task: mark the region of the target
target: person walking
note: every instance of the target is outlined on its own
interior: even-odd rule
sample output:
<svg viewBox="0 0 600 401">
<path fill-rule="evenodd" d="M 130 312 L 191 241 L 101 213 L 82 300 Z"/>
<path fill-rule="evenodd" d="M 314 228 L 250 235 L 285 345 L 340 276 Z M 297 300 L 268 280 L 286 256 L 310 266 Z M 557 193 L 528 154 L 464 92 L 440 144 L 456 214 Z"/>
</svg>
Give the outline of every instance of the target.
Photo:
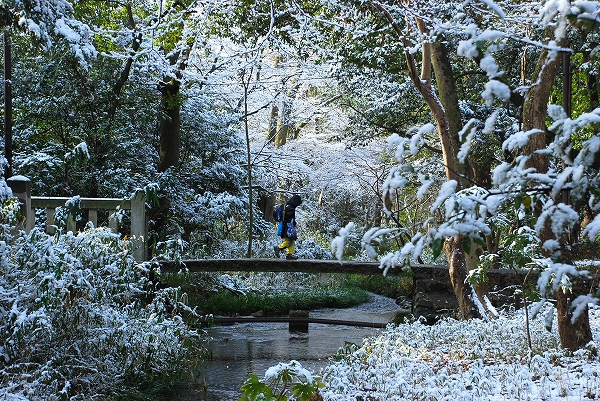
<svg viewBox="0 0 600 401">
<path fill-rule="evenodd" d="M 283 226 L 279 235 L 283 240 L 280 244 L 274 247 L 275 257 L 280 258 L 282 250 L 286 250 L 286 259 L 291 260 L 298 259 L 298 257 L 293 254 L 295 247 L 295 241 L 297 238 L 295 227 L 296 227 L 296 218 L 295 211 L 297 206 L 301 205 L 302 201 L 299 195 L 293 195 L 287 202 L 284 208 L 282 222 Z"/>
</svg>

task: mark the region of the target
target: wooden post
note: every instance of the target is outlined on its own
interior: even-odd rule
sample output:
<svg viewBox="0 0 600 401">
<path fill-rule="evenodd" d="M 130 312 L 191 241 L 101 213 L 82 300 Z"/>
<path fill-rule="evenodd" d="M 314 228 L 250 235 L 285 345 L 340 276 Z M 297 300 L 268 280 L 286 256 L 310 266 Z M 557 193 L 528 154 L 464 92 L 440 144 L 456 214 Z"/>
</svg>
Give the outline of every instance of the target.
<svg viewBox="0 0 600 401">
<path fill-rule="evenodd" d="M 46 210 L 47 219 L 46 222 L 46 233 L 50 235 L 54 235 L 56 232 L 55 219 L 55 215 L 56 209 L 52 207 L 47 207 Z"/>
<path fill-rule="evenodd" d="M 289 333 L 308 333 L 308 322 L 295 322 L 289 321 Z M 289 310 L 289 318 L 295 317 L 299 317 L 308 318 L 309 316 L 309 310 Z"/>
<path fill-rule="evenodd" d="M 73 215 L 71 214 L 70 213 L 67 219 L 67 224 L 66 228 L 67 232 L 72 231 L 70 232 L 76 233 L 76 221 Z"/>
<path fill-rule="evenodd" d="M 146 245 L 147 233 L 147 229 L 145 207 L 145 193 L 142 191 L 137 191 L 134 198 L 131 202 L 131 240 L 134 241 L 134 253 L 136 261 L 141 262 L 147 260 L 147 249 Z"/>
<path fill-rule="evenodd" d="M 88 221 L 92 223 L 94 228 L 98 227 L 97 226 L 97 209 L 89 209 L 88 212 Z"/>
<path fill-rule="evenodd" d="M 25 231 L 29 233 L 35 226 L 35 214 L 31 207 L 31 181 L 27 178 L 23 176 L 13 176 L 6 180 L 8 185 L 12 189 L 13 195 L 19 199 L 21 204 L 21 213 L 25 220 L 25 225 L 24 227 Z"/>
<path fill-rule="evenodd" d="M 117 218 L 115 214 L 115 210 L 108 210 L 108 226 L 114 234 L 118 232 L 118 223 Z"/>
</svg>

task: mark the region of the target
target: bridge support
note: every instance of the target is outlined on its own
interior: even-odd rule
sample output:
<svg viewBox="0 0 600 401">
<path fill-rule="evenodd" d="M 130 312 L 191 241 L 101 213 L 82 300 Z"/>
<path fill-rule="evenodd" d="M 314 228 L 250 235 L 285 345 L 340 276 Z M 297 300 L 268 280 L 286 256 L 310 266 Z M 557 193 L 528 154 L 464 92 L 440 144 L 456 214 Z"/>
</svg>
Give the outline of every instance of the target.
<svg viewBox="0 0 600 401">
<path fill-rule="evenodd" d="M 308 333 L 309 329 L 308 328 L 308 321 L 298 321 L 290 320 L 289 325 L 289 333 Z M 290 310 L 288 316 L 291 318 L 302 318 L 309 319 L 309 310 Z"/>
</svg>

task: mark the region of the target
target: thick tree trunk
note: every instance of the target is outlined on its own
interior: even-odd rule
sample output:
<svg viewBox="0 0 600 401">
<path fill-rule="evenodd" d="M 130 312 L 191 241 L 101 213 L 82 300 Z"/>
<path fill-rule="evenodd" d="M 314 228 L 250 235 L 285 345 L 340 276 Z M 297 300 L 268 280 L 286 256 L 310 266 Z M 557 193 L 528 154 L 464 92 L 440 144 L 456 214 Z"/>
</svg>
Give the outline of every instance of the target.
<svg viewBox="0 0 600 401">
<path fill-rule="evenodd" d="M 447 170 L 455 169 L 446 174 L 453 173 L 462 188 L 470 185 L 466 179 L 472 175 L 467 165 L 458 162 L 458 152 L 461 146 L 459 137 L 459 133 L 462 128 L 462 118 L 458 100 L 456 80 L 451 63 L 448 56 L 446 46 L 441 43 L 433 43 L 431 46 L 431 59 L 436 79 L 436 86 L 439 97 L 439 101 L 443 108 L 444 118 L 447 122 L 447 134 L 448 138 L 443 142 L 444 146 L 444 153 L 448 153 L 448 158 L 452 158 L 452 163 L 447 164 Z"/>
<path fill-rule="evenodd" d="M 458 152 L 460 148 L 460 142 L 459 133 L 462 128 L 462 120 L 457 93 L 458 92 L 454 72 L 444 44 L 438 42 L 430 45 L 431 49 L 431 60 L 436 79 L 436 85 L 439 96 L 439 101 L 442 105 L 444 114 L 438 116 L 434 115 L 435 119 L 446 119 L 448 130 L 444 136 L 443 147 L 446 163 L 447 177 L 454 177 L 458 182 L 458 189 L 470 186 L 470 180 L 473 175 L 473 169 L 466 163 L 458 162 Z M 464 253 L 463 242 L 466 239 L 461 236 L 456 236 L 446 241 L 444 249 L 449 262 L 450 274 L 454 291 L 457 297 L 462 314 L 466 319 L 482 317 L 481 312 L 477 306 L 474 297 L 479 297 L 481 302 L 488 289 L 484 284 L 479 284 L 474 287 L 466 281 L 468 272 L 477 268 L 479 264 L 479 254 L 482 248 L 471 241 L 470 248 L 471 254 Z"/>
<path fill-rule="evenodd" d="M 285 104 L 282 111 L 282 116 L 277 126 L 275 140 L 275 147 L 279 147 L 285 145 L 290 132 L 290 126 L 288 122 L 284 117 L 287 109 Z"/>
<path fill-rule="evenodd" d="M 588 308 L 585 308 L 574 322 L 572 320 L 574 315 L 571 306 L 573 300 L 581 295 L 588 295 L 589 289 L 585 280 L 578 279 L 573 284 L 571 291 L 564 291 L 561 289 L 556 290 L 556 298 L 557 302 L 556 306 L 558 318 L 558 330 L 562 347 L 567 349 L 573 351 L 583 348 L 592 340 L 592 334 L 590 326 Z"/>
<path fill-rule="evenodd" d="M 113 87 L 113 94 L 109 108 L 108 113 L 109 118 L 112 119 L 115 114 L 119 104 L 119 98 L 122 90 L 130 75 L 134 59 L 133 56 L 127 58 L 118 80 L 115 83 Z M 127 22 L 128 27 L 133 32 L 137 31 L 136 24 L 131 4 L 124 5 L 128 17 Z M 132 39 L 131 50 L 133 54 L 137 54 L 142 42 L 142 33 L 134 33 Z"/>
<path fill-rule="evenodd" d="M 181 124 L 179 91 L 181 86 L 177 80 L 159 84 L 159 88 L 161 95 L 161 101 L 159 113 L 159 133 L 160 137 L 159 164 L 158 169 L 161 173 L 165 171 L 170 167 L 177 166 L 179 162 L 181 138 Z"/>
<path fill-rule="evenodd" d="M 292 86 L 283 102 L 279 122 L 277 128 L 277 134 L 275 138 L 275 147 L 284 146 L 288 138 L 292 138 L 294 131 L 294 120 L 292 116 L 293 106 L 293 101 L 296 95 L 298 89 L 298 85 L 292 82 Z"/>
<path fill-rule="evenodd" d="M 523 106 L 523 130 L 527 131 L 535 130 L 539 131 L 529 137 L 528 144 L 522 149 L 523 153 L 531 156 L 526 164 L 526 168 L 533 167 L 540 173 L 544 173 L 548 171 L 549 161 L 547 156 L 539 153 L 537 151 L 546 148 L 546 128 L 547 108 L 549 99 L 555 80 L 561 59 L 557 56 L 554 60 L 548 62 L 548 51 L 543 51 L 538 62 L 534 75 L 535 80 L 537 77 L 537 82 L 530 90 Z"/>
<path fill-rule="evenodd" d="M 473 288 L 466 282 L 467 276 L 467 262 L 468 258 L 463 249 L 462 244 L 463 236 L 455 236 L 446 240 L 444 244 L 444 251 L 448 260 L 449 266 L 449 272 L 450 278 L 458 304 L 464 319 L 481 318 L 482 316 L 474 300 L 475 294 Z"/>
<path fill-rule="evenodd" d="M 524 131 L 539 130 L 539 132 L 530 136 L 528 144 L 522 149 L 522 153 L 531 157 L 525 167 L 533 167 L 540 173 L 547 173 L 549 166 L 549 158 L 545 155 L 537 152 L 546 148 L 546 129 L 547 107 L 562 58 L 559 54 L 550 59 L 548 51 L 543 51 L 538 61 L 534 75 L 535 84 L 530 90 L 524 104 L 523 113 Z M 562 347 L 573 350 L 584 347 L 592 339 L 587 306 L 576 321 L 572 322 L 571 302 L 578 296 L 588 294 L 579 282 L 581 278 L 575 278 L 572 291 L 566 293 L 559 289 L 556 294 L 557 302 L 558 326 Z M 569 249 L 568 233 L 558 240 L 561 244 L 561 263 L 573 264 Z M 549 223 L 538 233 L 542 243 L 555 237 Z M 559 46 L 563 46 L 567 43 L 564 39 L 559 42 Z M 548 257 L 550 252 L 542 250 Z M 535 211 L 540 213 L 539 206 Z M 562 198 L 557 201 L 562 202 Z"/>
</svg>

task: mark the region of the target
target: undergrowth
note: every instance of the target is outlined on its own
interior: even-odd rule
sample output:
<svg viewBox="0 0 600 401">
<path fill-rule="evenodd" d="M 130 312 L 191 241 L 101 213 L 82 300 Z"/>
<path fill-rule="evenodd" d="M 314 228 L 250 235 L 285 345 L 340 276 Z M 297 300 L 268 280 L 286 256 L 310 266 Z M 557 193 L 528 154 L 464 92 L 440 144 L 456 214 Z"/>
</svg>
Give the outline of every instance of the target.
<svg viewBox="0 0 600 401">
<path fill-rule="evenodd" d="M 329 307 L 344 308 L 370 301 L 371 295 L 364 290 L 354 287 L 347 286 L 336 288 L 327 287 L 322 285 L 307 291 L 303 290 L 286 293 L 265 294 L 257 293 L 250 293 L 242 295 L 236 295 L 230 292 L 219 292 L 203 300 L 199 300 L 197 304 L 200 313 L 220 315 L 248 315 L 260 311 L 266 316 L 287 315 L 290 310 L 303 309 L 308 310 Z M 189 303 L 194 304 L 192 298 Z"/>
</svg>

